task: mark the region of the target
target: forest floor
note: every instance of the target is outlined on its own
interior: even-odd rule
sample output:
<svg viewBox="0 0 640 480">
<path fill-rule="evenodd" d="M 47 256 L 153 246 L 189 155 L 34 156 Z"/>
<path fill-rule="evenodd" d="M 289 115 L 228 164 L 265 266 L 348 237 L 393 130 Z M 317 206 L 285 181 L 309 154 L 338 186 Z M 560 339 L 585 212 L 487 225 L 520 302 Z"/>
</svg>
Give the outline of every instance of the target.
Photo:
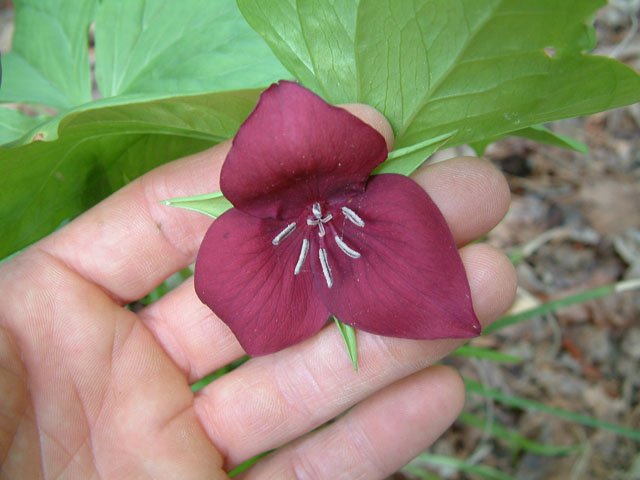
<svg viewBox="0 0 640 480">
<path fill-rule="evenodd" d="M 521 310 L 592 288 L 640 277 L 640 103 L 628 107 L 550 124 L 552 131 L 578 139 L 589 147 L 588 155 L 515 138 L 504 139 L 489 146 L 484 155 L 504 172 L 512 190 L 512 204 L 506 217 L 489 235 L 486 241 L 509 252 L 523 253 L 524 257 L 516 266 L 519 279 L 518 299 L 513 309 Z M 455 357 L 449 363 L 457 366 L 465 376 L 506 394 L 635 429 L 640 429 L 640 290 L 635 290 L 582 303 L 512 326 L 473 341 L 469 345 L 487 347 L 525 359 L 519 364 L 507 365 L 480 359 Z M 569 455 L 544 456 L 513 447 L 513 443 L 490 435 L 487 427 L 471 427 L 459 421 L 429 452 L 451 456 L 493 467 L 520 480 L 585 479 L 627 480 L 640 479 L 639 443 L 605 429 L 587 427 L 537 411 L 507 407 L 484 396 L 469 394 L 466 409 L 544 445 L 580 445 L 579 451 Z M 598 47 L 594 53 L 615 57 L 640 72 L 639 1 L 618 1 L 602 9 L 597 16 Z M 491 478 L 449 467 L 426 467 L 442 479 Z M 455 154 L 472 154 L 471 150 L 457 149 L 452 152 L 440 152 L 439 159 Z M 394 479 L 426 478 L 407 472 L 394 475 Z"/>
</svg>

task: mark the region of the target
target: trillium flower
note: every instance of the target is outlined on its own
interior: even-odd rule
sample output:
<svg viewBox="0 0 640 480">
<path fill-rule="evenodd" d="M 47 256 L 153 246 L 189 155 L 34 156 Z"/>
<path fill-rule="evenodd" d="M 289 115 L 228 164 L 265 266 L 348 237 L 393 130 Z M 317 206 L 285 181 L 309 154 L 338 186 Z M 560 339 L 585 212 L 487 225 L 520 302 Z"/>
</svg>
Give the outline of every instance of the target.
<svg viewBox="0 0 640 480">
<path fill-rule="evenodd" d="M 196 294 L 229 326 L 247 353 L 254 356 L 274 352 L 304 340 L 320 330 L 332 314 L 348 326 L 380 335 L 417 339 L 466 338 L 479 335 L 481 327 L 473 311 L 467 278 L 454 241 L 440 210 L 420 186 L 405 176 L 392 174 L 370 175 L 388 156 L 385 140 L 377 131 L 343 109 L 329 105 L 313 93 L 295 83 L 282 81 L 265 90 L 253 112 L 239 129 L 221 171 L 221 191 L 234 206 L 213 222 L 204 239 L 196 260 L 195 279 Z"/>
</svg>

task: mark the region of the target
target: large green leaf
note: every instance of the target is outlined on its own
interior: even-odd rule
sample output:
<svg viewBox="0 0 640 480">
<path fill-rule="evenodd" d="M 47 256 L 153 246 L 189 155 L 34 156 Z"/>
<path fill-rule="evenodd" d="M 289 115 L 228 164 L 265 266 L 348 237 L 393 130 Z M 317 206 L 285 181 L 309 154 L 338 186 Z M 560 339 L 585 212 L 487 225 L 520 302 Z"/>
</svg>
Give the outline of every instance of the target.
<svg viewBox="0 0 640 480">
<path fill-rule="evenodd" d="M 26 132 L 32 129 L 43 122 L 43 117 L 35 117 L 26 115 L 16 109 L 10 108 L 0 107 L 0 145 L 7 143 L 21 137 Z"/>
<path fill-rule="evenodd" d="M 313 0 L 275 0 L 266 4 L 257 0 L 237 0 L 241 10 L 249 22 L 265 39 L 286 67 L 303 83 L 334 103 L 359 101 L 374 106 L 388 117 L 397 136 L 396 147 L 402 148 L 453 132 L 447 146 L 478 141 L 553 120 L 592 113 L 640 101 L 640 76 L 618 61 L 583 53 L 595 46 L 595 35 L 590 23 L 595 11 L 605 0 L 459 0 L 361 0 L 317 2 Z"/>
<path fill-rule="evenodd" d="M 256 103 L 260 90 L 245 90 L 165 99 L 143 103 L 114 106 L 74 113 L 61 121 L 59 138 L 50 142 L 36 142 L 8 149 L 0 149 L 0 217 L 0 259 L 27 245 L 54 230 L 62 221 L 74 217 L 128 182 L 159 164 L 202 150 L 234 134 Z"/>
<path fill-rule="evenodd" d="M 92 19 L 96 0 L 14 0 L 15 10 L 15 33 L 12 43 L 12 49 L 3 59 L 3 82 L 0 91 L 0 102 L 22 102 L 48 105 L 60 109 L 91 101 L 91 86 L 88 51 L 88 30 Z"/>
<path fill-rule="evenodd" d="M 161 0 L 103 0 L 97 10 L 95 26 L 96 50 L 96 77 L 103 97 L 133 93 L 156 93 L 177 95 L 263 86 L 289 75 L 262 40 L 247 24 L 233 0 L 188 0 L 177 2 Z"/>
</svg>

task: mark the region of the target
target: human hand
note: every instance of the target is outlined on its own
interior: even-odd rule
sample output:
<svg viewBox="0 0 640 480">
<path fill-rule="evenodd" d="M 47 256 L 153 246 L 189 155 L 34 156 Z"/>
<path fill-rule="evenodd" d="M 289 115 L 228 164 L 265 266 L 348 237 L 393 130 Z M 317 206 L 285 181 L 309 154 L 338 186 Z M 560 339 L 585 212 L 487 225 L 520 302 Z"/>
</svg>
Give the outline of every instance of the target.
<svg viewBox="0 0 640 480">
<path fill-rule="evenodd" d="M 192 263 L 210 220 L 201 215 L 160 205 L 157 201 L 216 190 L 220 168 L 231 142 L 226 142 L 207 151 L 160 167 L 130 184 L 60 230 L 0 267 L 0 460 L 0 478 L 175 478 L 184 479 L 227 478 L 226 471 L 262 452 L 283 446 L 235 478 L 350 478 L 382 478 L 398 469 L 430 444 L 453 422 L 463 405 L 464 389 L 458 374 L 449 368 L 430 366 L 464 342 L 460 340 L 420 341 L 381 337 L 358 331 L 359 371 L 354 372 L 337 329 L 331 324 L 309 340 L 278 353 L 253 359 L 193 395 L 188 384 L 244 355 L 229 329 L 197 300 L 191 279 L 137 314 L 123 307 L 144 296 L 173 273 Z M 483 244 L 467 244 L 488 231 L 505 215 L 510 192 L 500 173 L 482 159 L 458 158 L 419 169 L 412 177 L 426 189 L 442 211 L 461 250 L 478 319 L 486 326 L 511 304 L 515 288 L 515 274 L 506 256 Z M 391 144 L 390 129 L 380 114 L 363 105 L 346 107 L 379 130 Z M 323 429 L 307 433 L 352 407 L 348 412 Z"/>
</svg>

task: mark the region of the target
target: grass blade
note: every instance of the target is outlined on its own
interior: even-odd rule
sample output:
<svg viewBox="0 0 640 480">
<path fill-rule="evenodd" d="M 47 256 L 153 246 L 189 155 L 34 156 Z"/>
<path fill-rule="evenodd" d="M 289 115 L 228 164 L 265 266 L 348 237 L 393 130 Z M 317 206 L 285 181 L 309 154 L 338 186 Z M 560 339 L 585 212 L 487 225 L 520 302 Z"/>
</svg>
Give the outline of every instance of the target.
<svg viewBox="0 0 640 480">
<path fill-rule="evenodd" d="M 197 381 L 191 385 L 191 389 L 194 393 L 203 388 L 212 382 L 216 379 L 237 368 L 248 360 L 249 360 L 249 356 L 245 356 L 209 374 Z"/>
<path fill-rule="evenodd" d="M 552 445 L 540 443 L 529 439 L 521 435 L 513 430 L 496 423 L 492 423 L 488 426 L 485 419 L 471 413 L 463 411 L 458 418 L 458 421 L 471 427 L 486 431 L 492 436 L 506 442 L 509 446 L 515 450 L 525 450 L 538 455 L 549 456 L 567 455 L 579 451 L 582 447 L 579 445 Z"/>
<path fill-rule="evenodd" d="M 640 430 L 636 430 L 602 421 L 585 415 L 569 412 L 527 399 L 508 395 L 496 389 L 486 388 L 481 384 L 475 381 L 468 379 L 464 379 L 467 391 L 488 397 L 506 405 L 526 409 L 531 409 L 540 411 L 583 425 L 596 428 L 603 428 L 635 440 L 640 440 Z"/>
<path fill-rule="evenodd" d="M 516 480 L 515 478 L 492 467 L 481 465 L 472 464 L 462 459 L 442 455 L 438 455 L 425 452 L 421 454 L 408 465 L 412 467 L 420 468 L 419 464 L 424 463 L 433 465 L 453 467 L 461 471 L 473 474 L 483 479 L 492 480 Z"/>
<path fill-rule="evenodd" d="M 484 329 L 482 333 L 486 335 L 507 326 L 521 322 L 528 319 L 554 311 L 558 309 L 581 303 L 613 294 L 638 289 L 640 289 L 640 279 L 633 279 L 591 289 L 548 302 L 531 309 L 511 315 L 503 317 Z"/>
<path fill-rule="evenodd" d="M 495 350 L 481 347 L 476 347 L 467 345 L 463 345 L 454 351 L 451 355 L 457 356 L 481 358 L 499 363 L 514 364 L 521 363 L 525 360 L 518 356 L 509 355 Z"/>
</svg>

